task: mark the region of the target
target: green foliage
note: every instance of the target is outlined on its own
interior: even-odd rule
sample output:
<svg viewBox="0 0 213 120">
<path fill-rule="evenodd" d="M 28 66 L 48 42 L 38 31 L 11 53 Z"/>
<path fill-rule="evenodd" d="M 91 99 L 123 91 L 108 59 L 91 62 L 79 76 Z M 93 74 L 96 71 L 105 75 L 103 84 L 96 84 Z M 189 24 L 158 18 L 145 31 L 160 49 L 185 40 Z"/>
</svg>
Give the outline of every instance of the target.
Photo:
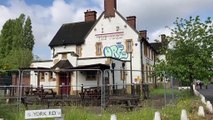
<svg viewBox="0 0 213 120">
<path fill-rule="evenodd" d="M 32 30 L 31 21 L 29 17 L 26 20 L 24 14 L 21 14 L 18 18 L 14 19 L 9 19 L 3 26 L 0 36 L 0 69 L 17 69 L 21 67 L 29 67 L 30 63 L 32 59 L 32 52 L 34 44 L 34 37 L 32 33 Z"/>
<path fill-rule="evenodd" d="M 96 106 L 89 106 L 85 107 L 77 106 L 63 106 L 62 108 L 62 112 L 64 115 L 64 120 L 109 120 L 111 114 L 116 114 L 118 120 L 153 120 L 155 111 L 159 111 L 163 120 L 179 120 L 181 115 L 181 111 L 182 109 L 186 109 L 189 116 L 190 120 L 206 120 L 206 118 L 200 117 L 198 117 L 197 112 L 198 108 L 201 104 L 200 100 L 196 99 L 198 98 L 193 97 L 186 92 L 182 91 L 183 96 L 178 101 L 175 105 L 168 105 L 164 107 L 161 109 L 155 109 L 151 107 L 153 106 L 144 106 L 140 108 L 137 110 L 131 111 L 127 111 L 125 110 L 121 112 L 122 111 L 116 111 L 114 110 L 110 111 L 110 108 L 115 106 L 110 106 L 105 110 L 101 112 L 100 110 L 101 109 Z M 19 111 L 17 111 L 17 106 L 15 105 L 4 104 L 0 104 L 0 117 L 4 117 L 4 119 L 9 120 L 23 120 L 24 118 L 24 114 L 25 110 L 23 105 L 20 105 Z M 37 119 L 40 120 L 53 120 L 50 118 L 45 118 L 43 119 Z M 45 106 L 40 106 L 36 108 L 33 108 L 38 109 L 45 108 Z M 32 110 L 34 109 L 32 108 L 30 109 Z M 146 101 L 141 101 L 144 102 Z"/>
<path fill-rule="evenodd" d="M 28 49 L 22 49 L 18 48 L 20 49 L 12 50 L 8 56 L 7 55 L 4 62 L 4 66 L 5 65 L 9 68 L 7 69 L 20 68 L 25 68 L 30 66 L 32 58 L 32 52 Z M 14 59 L 15 58 L 17 59 Z"/>
<path fill-rule="evenodd" d="M 171 36 L 167 36 L 168 42 L 172 47 L 168 48 L 165 52 L 166 58 L 166 63 L 165 61 L 161 61 L 159 65 L 155 67 L 157 71 L 166 71 L 166 73 L 174 76 L 180 80 L 185 81 L 189 81 L 191 82 L 196 79 L 201 80 L 210 79 L 213 75 L 213 57 L 212 59 L 213 53 L 213 24 L 211 20 L 211 18 L 207 18 L 204 22 L 198 16 L 194 18 L 190 16 L 189 20 L 181 18 L 177 18 L 177 19 L 174 23 L 175 27 L 171 29 Z M 158 66 L 163 66 L 163 69 L 162 67 Z"/>
</svg>

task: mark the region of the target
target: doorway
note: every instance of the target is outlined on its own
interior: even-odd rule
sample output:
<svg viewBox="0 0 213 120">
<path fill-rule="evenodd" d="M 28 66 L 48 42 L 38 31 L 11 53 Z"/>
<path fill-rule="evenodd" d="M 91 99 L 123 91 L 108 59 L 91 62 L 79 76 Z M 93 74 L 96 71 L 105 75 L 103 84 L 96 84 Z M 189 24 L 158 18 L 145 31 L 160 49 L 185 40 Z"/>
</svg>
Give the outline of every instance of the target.
<svg viewBox="0 0 213 120">
<path fill-rule="evenodd" d="M 71 80 L 70 77 L 71 79 L 70 74 L 71 76 L 70 72 L 63 72 L 59 74 L 59 79 L 60 91 L 59 89 L 60 93 L 60 94 L 65 95 L 70 95 L 71 86 L 70 82 L 71 84 Z"/>
</svg>

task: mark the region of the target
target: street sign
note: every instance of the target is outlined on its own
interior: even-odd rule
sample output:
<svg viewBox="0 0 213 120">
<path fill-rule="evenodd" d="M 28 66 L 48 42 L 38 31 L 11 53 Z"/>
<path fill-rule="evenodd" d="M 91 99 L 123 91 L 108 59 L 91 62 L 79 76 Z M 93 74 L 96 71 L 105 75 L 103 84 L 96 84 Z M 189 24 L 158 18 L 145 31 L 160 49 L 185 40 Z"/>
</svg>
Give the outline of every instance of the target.
<svg viewBox="0 0 213 120">
<path fill-rule="evenodd" d="M 62 116 L 61 109 L 44 109 L 40 110 L 26 110 L 25 113 L 25 118 L 26 120 L 29 119 L 45 118 L 58 118 Z"/>
</svg>

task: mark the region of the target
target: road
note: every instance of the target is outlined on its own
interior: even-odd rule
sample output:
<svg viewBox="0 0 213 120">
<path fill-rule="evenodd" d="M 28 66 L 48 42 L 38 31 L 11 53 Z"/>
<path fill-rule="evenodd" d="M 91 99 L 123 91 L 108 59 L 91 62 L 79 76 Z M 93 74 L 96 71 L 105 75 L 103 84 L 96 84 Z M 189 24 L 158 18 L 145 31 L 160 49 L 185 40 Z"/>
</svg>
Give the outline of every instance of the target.
<svg viewBox="0 0 213 120">
<path fill-rule="evenodd" d="M 201 94 L 205 96 L 206 100 L 207 101 L 211 101 L 209 102 L 213 103 L 213 84 L 209 84 L 207 90 L 203 84 L 202 89 L 198 89 L 198 90 Z"/>
</svg>

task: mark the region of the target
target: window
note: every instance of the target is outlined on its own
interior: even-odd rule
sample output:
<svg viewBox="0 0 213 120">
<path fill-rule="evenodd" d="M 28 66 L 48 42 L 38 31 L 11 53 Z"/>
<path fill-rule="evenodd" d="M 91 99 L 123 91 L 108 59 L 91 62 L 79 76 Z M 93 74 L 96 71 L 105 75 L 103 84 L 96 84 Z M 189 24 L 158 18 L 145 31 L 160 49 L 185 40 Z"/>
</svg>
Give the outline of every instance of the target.
<svg viewBox="0 0 213 120">
<path fill-rule="evenodd" d="M 96 79 L 96 71 L 87 71 L 86 74 L 86 80 L 89 81 L 95 81 Z"/>
<path fill-rule="evenodd" d="M 133 44 L 132 39 L 128 39 L 127 41 L 126 39 L 126 52 L 129 53 L 133 52 L 133 47 L 132 49 Z"/>
<path fill-rule="evenodd" d="M 144 44 L 144 54 L 147 58 L 147 49 L 148 49 L 146 44 Z"/>
<path fill-rule="evenodd" d="M 51 72 L 49 72 L 49 82 L 53 77 L 53 73 Z"/>
<path fill-rule="evenodd" d="M 97 56 L 101 56 L 102 54 L 102 43 L 101 42 L 97 42 L 96 45 L 96 54 Z"/>
<path fill-rule="evenodd" d="M 82 56 L 82 49 L 81 45 L 77 45 L 76 48 L 76 53 L 78 56 Z"/>
<path fill-rule="evenodd" d="M 150 65 L 149 67 L 149 82 L 152 83 L 152 75 L 151 77 L 152 74 L 152 70 Z"/>
<path fill-rule="evenodd" d="M 148 77 L 149 75 L 148 70 L 148 66 L 146 64 L 146 80 L 148 83 Z"/>
<path fill-rule="evenodd" d="M 40 74 L 40 79 L 41 81 L 45 81 L 45 72 L 40 72 L 39 76 Z"/>
<path fill-rule="evenodd" d="M 125 80 L 126 79 L 125 75 L 125 71 L 124 70 L 120 70 L 120 76 L 121 80 Z"/>
<path fill-rule="evenodd" d="M 148 54 L 148 58 L 150 58 L 150 47 L 147 47 Z"/>
<path fill-rule="evenodd" d="M 62 59 L 67 59 L 67 54 L 65 53 L 62 54 Z"/>
<path fill-rule="evenodd" d="M 154 57 L 155 53 L 156 52 L 152 51 L 152 60 L 154 60 Z"/>
</svg>

